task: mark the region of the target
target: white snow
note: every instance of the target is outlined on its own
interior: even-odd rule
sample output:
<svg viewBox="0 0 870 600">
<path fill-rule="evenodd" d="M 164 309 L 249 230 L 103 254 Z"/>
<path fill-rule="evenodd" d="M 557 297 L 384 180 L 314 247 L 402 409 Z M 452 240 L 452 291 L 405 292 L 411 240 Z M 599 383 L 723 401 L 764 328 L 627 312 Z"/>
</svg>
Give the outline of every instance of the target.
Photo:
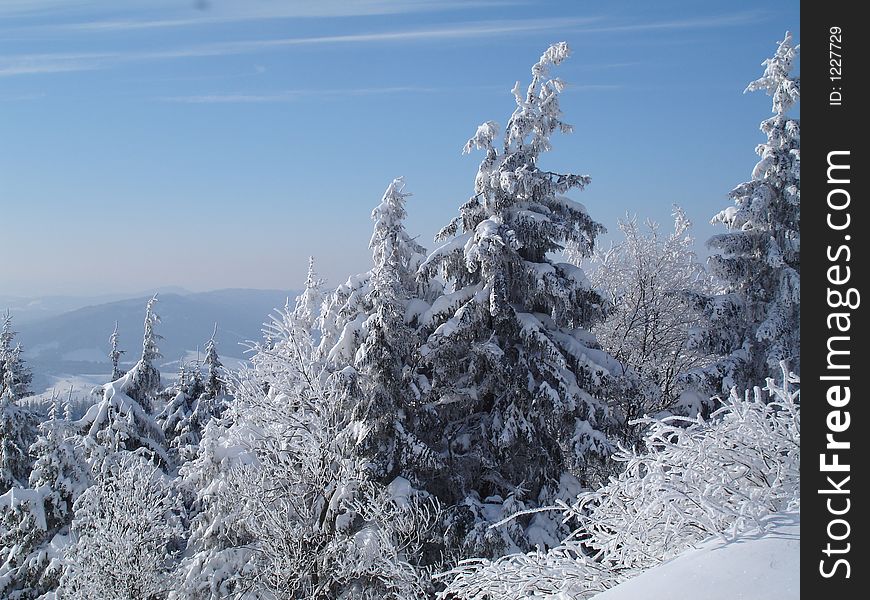
<svg viewBox="0 0 870 600">
<path fill-rule="evenodd" d="M 396 505 L 403 507 L 409 506 L 409 500 L 413 494 L 413 489 L 409 480 L 402 477 L 396 477 L 387 487 L 387 493 Z"/>
<path fill-rule="evenodd" d="M 39 529 L 43 531 L 47 530 L 46 517 L 44 511 L 44 498 L 50 491 L 47 485 L 43 485 L 36 489 L 13 487 L 0 497 L 0 505 L 11 509 L 23 503 L 27 504 L 36 524 Z"/>
<path fill-rule="evenodd" d="M 673 600 L 677 598 L 701 600 L 799 600 L 800 594 L 799 576 L 800 512 L 785 512 L 770 516 L 765 521 L 765 532 L 754 531 L 727 542 L 717 538 L 708 541 L 603 593 L 594 596 L 594 600 Z"/>
</svg>

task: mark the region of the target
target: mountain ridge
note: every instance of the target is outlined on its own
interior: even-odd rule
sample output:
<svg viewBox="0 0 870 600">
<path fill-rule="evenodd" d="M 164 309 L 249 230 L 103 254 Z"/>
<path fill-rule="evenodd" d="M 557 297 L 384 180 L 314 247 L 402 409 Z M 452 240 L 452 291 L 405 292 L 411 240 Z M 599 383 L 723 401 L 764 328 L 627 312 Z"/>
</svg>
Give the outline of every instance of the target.
<svg viewBox="0 0 870 600">
<path fill-rule="evenodd" d="M 150 296 L 142 296 L 83 307 L 40 319 L 19 324 L 17 320 L 12 321 L 19 334 L 15 338 L 24 347 L 24 358 L 29 362 L 34 374 L 34 392 L 46 387 L 53 376 L 110 372 L 109 339 L 117 321 L 120 346 L 125 352 L 122 361 L 131 365 L 140 355 L 145 304 Z M 227 288 L 218 290 L 185 294 L 159 293 L 155 310 L 162 320 L 156 331 L 163 337 L 160 344 L 163 364 L 176 364 L 190 353 L 203 348 L 214 332 L 220 355 L 243 360 L 246 355 L 245 342 L 260 339 L 262 326 L 273 312 L 295 297 L 296 292 L 289 290 L 260 290 L 240 288 Z"/>
</svg>

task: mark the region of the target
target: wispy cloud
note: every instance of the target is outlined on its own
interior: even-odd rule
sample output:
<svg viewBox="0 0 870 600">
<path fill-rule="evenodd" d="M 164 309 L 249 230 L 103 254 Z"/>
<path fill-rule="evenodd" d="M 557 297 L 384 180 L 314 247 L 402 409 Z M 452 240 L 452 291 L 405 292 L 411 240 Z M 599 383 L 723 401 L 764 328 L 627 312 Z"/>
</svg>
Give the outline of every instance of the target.
<svg viewBox="0 0 870 600">
<path fill-rule="evenodd" d="M 516 4 L 517 0 L 337 0 L 265 2 L 234 2 L 212 3 L 205 1 L 183 3 L 178 0 L 127 0 L 120 7 L 132 16 L 126 18 L 90 20 L 29 26 L 21 29 L 32 31 L 60 31 L 85 33 L 118 32 L 141 30 L 192 27 L 251 21 L 309 18 L 335 18 L 418 13 L 431 13 L 497 7 Z M 0 15 L 14 16 L 31 13 L 52 13 L 71 0 L 3 0 L 0 4 Z M 119 8 L 118 3 L 96 0 L 86 1 L 78 0 L 75 4 L 93 9 Z M 159 19 L 149 18 L 141 13 L 152 12 L 156 9 L 173 16 Z"/>
<path fill-rule="evenodd" d="M 595 20 L 582 18 L 578 19 L 547 19 L 485 22 L 474 22 L 440 27 L 328 36 L 294 37 L 205 44 L 162 51 L 134 51 L 98 54 L 69 54 L 51 53 L 32 55 L 14 55 L 0 58 L 0 77 L 27 74 L 69 72 L 113 67 L 121 63 L 203 57 L 249 54 L 296 46 L 409 42 L 483 37 L 537 32 L 575 27 Z"/>
<path fill-rule="evenodd" d="M 293 46 L 403 42 L 484 37 L 520 33 L 531 33 L 552 30 L 567 30 L 597 21 L 597 18 L 573 18 L 571 19 L 531 19 L 508 21 L 471 22 L 439 27 L 325 36 L 280 38 L 276 39 L 245 41 L 218 45 L 214 45 L 215 50 L 220 48 L 229 53 L 238 53 L 273 48 Z"/>
<path fill-rule="evenodd" d="M 451 93 L 458 89 L 411 86 L 395 86 L 393 87 L 333 89 L 306 89 L 288 90 L 271 93 L 235 93 L 192 95 L 163 97 L 157 99 L 164 102 L 190 104 L 213 104 L 272 103 L 291 102 L 303 99 L 314 98 L 409 94 Z M 612 91 L 624 89 L 623 85 L 609 84 L 586 84 L 574 85 L 568 84 L 566 92 L 585 92 Z M 477 91 L 491 92 L 495 91 L 508 93 L 509 86 L 481 85 L 462 88 L 462 92 Z"/>
<path fill-rule="evenodd" d="M 434 27 L 323 36 L 293 37 L 210 43 L 161 51 L 131 51 L 111 53 L 14 55 L 0 58 L 0 77 L 31 74 L 69 72 L 110 68 L 122 63 L 249 54 L 272 51 L 284 48 L 325 45 L 399 43 L 468 39 L 558 31 L 562 33 L 627 33 L 643 31 L 696 29 L 735 26 L 760 19 L 765 14 L 757 11 L 717 16 L 656 22 L 607 25 L 598 17 L 559 19 L 534 19 L 491 21 L 475 21 Z"/>
<path fill-rule="evenodd" d="M 253 94 L 242 93 L 198 95 L 163 97 L 158 100 L 166 102 L 193 104 L 224 104 L 247 103 L 267 103 L 290 102 L 305 98 L 340 97 L 403 94 L 410 93 L 431 93 L 444 91 L 437 88 L 410 86 L 393 86 L 395 87 L 371 88 L 323 89 L 309 89 L 287 90 L 273 93 Z"/>
<path fill-rule="evenodd" d="M 625 33 L 664 30 L 703 29 L 736 26 L 756 22 L 766 17 L 768 12 L 757 10 L 736 13 L 710 16 L 663 21 L 657 21 L 642 23 L 630 23 L 587 27 L 580 30 L 586 33 Z"/>
<path fill-rule="evenodd" d="M 37 74 L 61 73 L 101 69 L 111 66 L 117 62 L 121 55 L 110 53 L 47 53 L 45 54 L 34 54 L 0 57 L 0 77 Z"/>
</svg>

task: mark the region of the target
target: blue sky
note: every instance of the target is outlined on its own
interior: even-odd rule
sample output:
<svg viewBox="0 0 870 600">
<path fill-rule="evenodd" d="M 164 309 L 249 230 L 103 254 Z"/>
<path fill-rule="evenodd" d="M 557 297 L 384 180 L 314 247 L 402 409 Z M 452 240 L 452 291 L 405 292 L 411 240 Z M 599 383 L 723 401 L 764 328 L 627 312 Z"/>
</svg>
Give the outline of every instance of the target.
<svg viewBox="0 0 870 600">
<path fill-rule="evenodd" d="M 728 203 L 727 192 L 751 173 L 761 120 L 769 114 L 770 100 L 762 94 L 741 94 L 788 29 L 799 39 L 799 1 L 693 1 L 331 0 L 308 1 L 248 0 L 0 0 L 0 251 L 0 292 L 19 295 L 115 293 L 173 284 L 197 291 L 225 287 L 299 288 L 311 253 L 331 285 L 369 267 L 370 212 L 393 177 L 403 175 L 410 193 L 408 229 L 431 249 L 433 235 L 470 195 L 480 155 L 461 156 L 461 146 L 483 120 L 505 121 L 514 108 L 510 91 L 551 42 L 566 40 L 574 55 L 554 73 L 569 83 L 561 106 L 575 134 L 557 137 L 542 166 L 593 176 L 587 191 L 571 194 L 611 231 L 627 211 L 668 223 L 673 202 L 686 208 L 701 241 L 716 231 L 706 222 Z"/>
</svg>

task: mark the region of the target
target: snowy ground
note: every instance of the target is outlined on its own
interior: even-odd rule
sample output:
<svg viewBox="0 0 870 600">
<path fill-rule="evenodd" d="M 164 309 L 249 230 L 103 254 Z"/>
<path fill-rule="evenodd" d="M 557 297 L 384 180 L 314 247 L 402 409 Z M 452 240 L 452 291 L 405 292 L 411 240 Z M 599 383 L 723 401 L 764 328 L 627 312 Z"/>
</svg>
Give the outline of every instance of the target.
<svg viewBox="0 0 870 600">
<path fill-rule="evenodd" d="M 796 600 L 800 597 L 799 574 L 800 512 L 786 512 L 769 517 L 767 531 L 750 533 L 730 542 L 714 539 L 601 594 L 596 595 L 593 600 Z"/>
</svg>

